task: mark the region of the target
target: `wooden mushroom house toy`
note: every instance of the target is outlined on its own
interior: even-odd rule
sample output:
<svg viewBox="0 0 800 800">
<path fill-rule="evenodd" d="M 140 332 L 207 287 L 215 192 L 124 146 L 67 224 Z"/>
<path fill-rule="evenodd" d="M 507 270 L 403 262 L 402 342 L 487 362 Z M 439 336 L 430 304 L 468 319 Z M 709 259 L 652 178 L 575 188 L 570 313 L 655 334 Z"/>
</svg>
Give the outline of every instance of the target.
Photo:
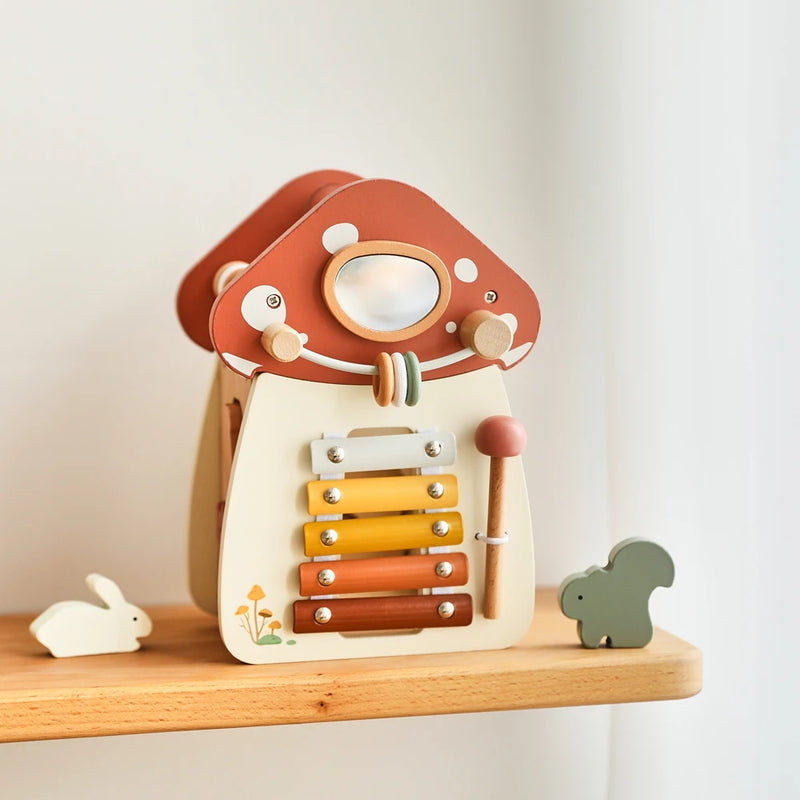
<svg viewBox="0 0 800 800">
<path fill-rule="evenodd" d="M 178 316 L 189 337 L 219 357 L 197 460 L 190 523 L 190 582 L 196 604 L 218 616 L 223 643 L 234 656 L 248 664 L 500 648 L 515 644 L 529 628 L 534 606 L 534 562 L 530 515 L 521 458 L 526 432 L 511 416 L 502 373 L 529 355 L 541 322 L 537 298 L 525 281 L 427 195 L 403 183 L 331 170 L 301 176 L 280 189 L 186 274 L 178 294 Z"/>
</svg>

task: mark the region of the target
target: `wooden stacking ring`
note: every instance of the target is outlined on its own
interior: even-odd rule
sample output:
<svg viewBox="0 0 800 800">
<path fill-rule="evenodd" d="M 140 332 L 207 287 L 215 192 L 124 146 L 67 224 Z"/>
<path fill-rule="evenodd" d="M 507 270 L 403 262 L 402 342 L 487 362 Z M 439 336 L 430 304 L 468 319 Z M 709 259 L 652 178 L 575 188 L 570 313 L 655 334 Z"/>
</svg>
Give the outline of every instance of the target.
<svg viewBox="0 0 800 800">
<path fill-rule="evenodd" d="M 383 407 L 387 406 L 391 403 L 394 393 L 395 382 L 392 358 L 387 352 L 380 352 L 376 358 L 374 364 L 377 369 L 377 373 L 373 377 L 373 395 L 379 406 Z"/>
<path fill-rule="evenodd" d="M 405 403 L 409 406 L 414 406 L 419 402 L 421 390 L 421 374 L 419 361 L 415 353 L 410 351 L 403 354 L 407 376 L 407 389 Z"/>
</svg>

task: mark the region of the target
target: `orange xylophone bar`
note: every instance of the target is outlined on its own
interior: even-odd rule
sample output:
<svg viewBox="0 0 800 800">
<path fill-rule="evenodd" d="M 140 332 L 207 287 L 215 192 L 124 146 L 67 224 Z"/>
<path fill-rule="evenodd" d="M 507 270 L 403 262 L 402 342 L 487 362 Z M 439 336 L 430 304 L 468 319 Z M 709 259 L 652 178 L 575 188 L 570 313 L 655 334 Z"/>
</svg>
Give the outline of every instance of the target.
<svg viewBox="0 0 800 800">
<path fill-rule="evenodd" d="M 299 566 L 300 588 L 299 595 L 306 597 L 324 594 L 335 594 L 389 591 L 466 585 L 469 576 L 467 556 L 463 553 L 443 553 L 445 554 L 412 555 L 319 562 L 306 562 Z"/>
</svg>

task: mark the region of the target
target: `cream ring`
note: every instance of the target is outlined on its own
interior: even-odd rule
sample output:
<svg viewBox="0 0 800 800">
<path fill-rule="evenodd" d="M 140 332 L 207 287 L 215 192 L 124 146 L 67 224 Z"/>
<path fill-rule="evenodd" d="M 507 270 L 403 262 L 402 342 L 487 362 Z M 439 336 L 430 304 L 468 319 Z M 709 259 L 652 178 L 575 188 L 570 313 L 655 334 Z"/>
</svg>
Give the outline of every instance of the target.
<svg viewBox="0 0 800 800">
<path fill-rule="evenodd" d="M 391 354 L 391 357 L 394 369 L 394 376 L 395 380 L 394 393 L 392 399 L 392 404 L 398 407 L 405 404 L 408 382 L 405 360 L 401 353 L 395 352 Z"/>
</svg>

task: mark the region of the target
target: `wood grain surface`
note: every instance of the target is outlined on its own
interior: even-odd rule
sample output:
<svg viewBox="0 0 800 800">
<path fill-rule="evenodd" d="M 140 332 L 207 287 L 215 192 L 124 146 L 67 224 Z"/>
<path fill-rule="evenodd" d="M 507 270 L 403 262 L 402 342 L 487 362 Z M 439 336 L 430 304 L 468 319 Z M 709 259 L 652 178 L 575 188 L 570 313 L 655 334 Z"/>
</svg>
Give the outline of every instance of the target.
<svg viewBox="0 0 800 800">
<path fill-rule="evenodd" d="M 507 650 L 255 666 L 237 663 L 223 648 L 214 618 L 190 606 L 150 608 L 155 630 L 137 653 L 58 659 L 51 657 L 26 629 L 35 614 L 0 617 L 0 741 L 15 741 L 439 714 L 677 699 L 697 694 L 702 684 L 702 661 L 699 649 L 657 628 L 653 641 L 645 649 L 582 649 L 572 620 L 566 619 L 557 607 L 555 589 L 537 591 L 537 606 L 533 627 L 519 644 Z"/>
</svg>

